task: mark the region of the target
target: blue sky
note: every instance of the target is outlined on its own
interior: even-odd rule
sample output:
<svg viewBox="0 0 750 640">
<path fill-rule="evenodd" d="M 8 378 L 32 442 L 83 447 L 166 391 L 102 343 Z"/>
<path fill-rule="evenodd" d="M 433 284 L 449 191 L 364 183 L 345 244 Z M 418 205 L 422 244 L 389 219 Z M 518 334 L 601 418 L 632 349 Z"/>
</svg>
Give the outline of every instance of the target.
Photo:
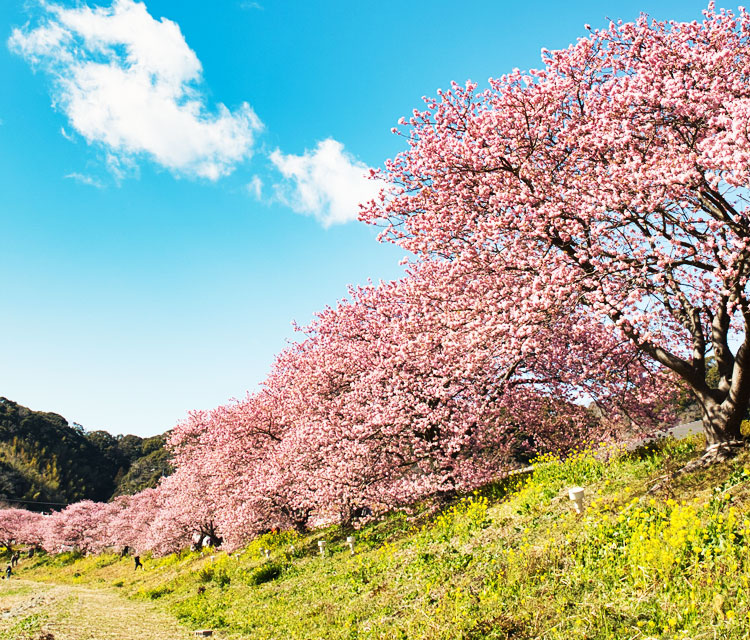
<svg viewBox="0 0 750 640">
<path fill-rule="evenodd" d="M 583 24 L 604 25 L 606 18 L 632 20 L 642 10 L 657 18 L 696 19 L 706 3 L 689 1 L 569 2 L 436 1 L 432 3 L 240 0 L 128 0 L 88 2 L 5 0 L 0 5 L 0 73 L 5 85 L 0 101 L 0 394 L 36 409 L 58 412 L 90 429 L 149 435 L 168 430 L 191 409 L 210 408 L 254 389 L 293 333 L 290 322 L 306 323 L 315 311 L 345 295 L 347 284 L 398 277 L 401 251 L 375 242 L 376 231 L 356 221 L 356 202 L 375 188 L 359 176 L 400 151 L 401 141 L 389 132 L 399 119 L 452 80 L 483 82 L 511 69 L 538 66 L 541 48 L 561 48 L 585 33 Z"/>
</svg>

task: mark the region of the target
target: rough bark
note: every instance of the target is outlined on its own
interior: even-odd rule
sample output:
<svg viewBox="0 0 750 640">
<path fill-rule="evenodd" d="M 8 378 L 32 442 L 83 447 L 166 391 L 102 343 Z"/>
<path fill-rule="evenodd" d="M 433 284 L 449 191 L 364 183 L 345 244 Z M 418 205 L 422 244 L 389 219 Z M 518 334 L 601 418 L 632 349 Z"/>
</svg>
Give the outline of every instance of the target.
<svg viewBox="0 0 750 640">
<path fill-rule="evenodd" d="M 703 428 L 705 433 L 707 447 L 742 440 L 741 429 L 741 423 L 747 408 L 747 400 L 739 405 L 726 401 L 718 403 L 710 399 L 706 399 L 701 402 Z"/>
</svg>

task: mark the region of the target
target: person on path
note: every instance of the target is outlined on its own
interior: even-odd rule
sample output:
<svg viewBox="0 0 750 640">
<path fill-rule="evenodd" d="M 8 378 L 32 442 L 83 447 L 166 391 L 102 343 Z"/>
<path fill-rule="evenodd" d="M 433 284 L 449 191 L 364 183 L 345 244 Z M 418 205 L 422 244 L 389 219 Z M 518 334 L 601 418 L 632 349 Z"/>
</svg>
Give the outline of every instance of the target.
<svg viewBox="0 0 750 640">
<path fill-rule="evenodd" d="M 9 580 L 12 574 L 12 568 L 10 564 L 8 564 L 6 568 L 5 575 L 6 573 L 5 578 Z"/>
<path fill-rule="evenodd" d="M 12 567 L 16 567 L 18 564 L 20 560 L 20 552 L 16 551 L 12 556 L 11 559 L 11 563 Z"/>
<path fill-rule="evenodd" d="M 134 570 L 137 570 L 139 567 L 143 569 L 143 566 L 140 560 L 140 556 L 136 555 L 134 558 L 135 563 Z"/>
</svg>

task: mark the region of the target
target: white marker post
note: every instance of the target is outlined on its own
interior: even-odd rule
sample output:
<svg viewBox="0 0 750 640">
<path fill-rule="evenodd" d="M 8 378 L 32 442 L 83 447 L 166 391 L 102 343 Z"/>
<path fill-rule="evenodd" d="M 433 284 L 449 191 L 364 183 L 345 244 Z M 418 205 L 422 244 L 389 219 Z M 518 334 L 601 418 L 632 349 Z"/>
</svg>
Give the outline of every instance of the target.
<svg viewBox="0 0 750 640">
<path fill-rule="evenodd" d="M 350 555 L 355 555 L 354 543 L 355 541 L 354 536 L 349 536 L 345 539 L 350 549 Z"/>
<path fill-rule="evenodd" d="M 326 541 L 322 540 L 320 540 L 319 542 L 318 540 L 318 545 L 320 552 L 321 557 L 325 557 L 326 549 Z"/>
<path fill-rule="evenodd" d="M 584 496 L 584 488 L 580 487 L 573 487 L 569 489 L 569 496 L 570 500 L 574 503 L 574 507 L 577 513 L 582 513 L 584 508 L 583 506 Z"/>
<path fill-rule="evenodd" d="M 266 559 L 270 559 L 270 557 L 271 553 L 269 549 L 265 548 L 267 549 L 264 549 L 264 552 Z"/>
</svg>

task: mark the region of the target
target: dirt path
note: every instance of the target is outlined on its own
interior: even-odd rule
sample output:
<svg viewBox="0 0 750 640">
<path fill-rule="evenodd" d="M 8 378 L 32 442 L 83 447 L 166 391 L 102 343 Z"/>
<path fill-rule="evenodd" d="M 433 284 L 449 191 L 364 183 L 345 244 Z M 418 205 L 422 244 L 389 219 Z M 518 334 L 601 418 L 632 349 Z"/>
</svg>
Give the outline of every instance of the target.
<svg viewBox="0 0 750 640">
<path fill-rule="evenodd" d="M 185 640 L 195 637 L 190 631 L 150 603 L 129 600 L 108 589 L 92 589 L 75 585 L 46 584 L 20 579 L 0 582 L 0 640 Z"/>
</svg>

